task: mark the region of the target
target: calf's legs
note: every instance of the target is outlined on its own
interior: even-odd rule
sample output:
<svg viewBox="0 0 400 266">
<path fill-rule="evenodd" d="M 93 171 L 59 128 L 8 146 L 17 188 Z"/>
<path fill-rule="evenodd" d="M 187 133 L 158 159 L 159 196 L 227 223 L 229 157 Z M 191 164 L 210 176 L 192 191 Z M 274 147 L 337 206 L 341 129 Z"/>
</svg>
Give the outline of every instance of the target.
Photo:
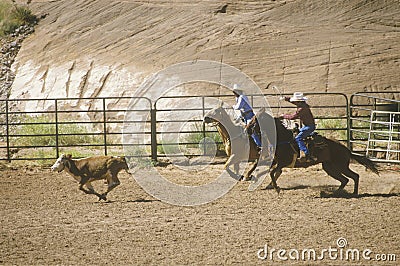
<svg viewBox="0 0 400 266">
<path fill-rule="evenodd" d="M 83 186 L 86 184 L 80 184 L 79 187 L 79 189 L 83 191 L 84 193 L 89 194 L 93 194 L 99 197 L 99 201 L 101 200 L 105 200 L 106 202 L 107 198 L 106 200 L 106 195 L 97 193 L 93 188 L 93 187 L 90 186 L 88 190 L 86 190 Z"/>
<path fill-rule="evenodd" d="M 108 186 L 107 191 L 101 194 L 95 191 L 93 187 L 89 181 L 90 177 L 86 175 L 82 176 L 81 175 L 81 180 L 79 184 L 79 189 L 85 193 L 88 194 L 92 194 L 96 195 L 99 199 L 99 201 L 101 200 L 105 200 L 106 202 L 107 198 L 106 197 L 109 192 L 119 185 L 120 185 L 120 181 L 117 176 L 118 173 L 113 172 L 109 170 L 105 176 Z M 85 189 L 84 187 L 85 186 L 89 189 Z"/>
<path fill-rule="evenodd" d="M 109 173 L 106 178 L 108 186 L 108 190 L 101 195 L 105 197 L 103 198 L 106 198 L 107 194 L 112 190 L 119 185 L 120 185 L 120 182 L 117 176 L 117 174 L 111 173 Z"/>
<path fill-rule="evenodd" d="M 106 202 L 106 195 L 97 193 L 92 186 L 89 181 L 90 178 L 86 175 L 82 176 L 81 175 L 81 180 L 79 184 L 79 189 L 85 193 L 88 194 L 93 194 L 99 197 L 99 201 L 101 200 L 105 200 Z M 83 187 L 85 184 L 88 189 L 86 189 Z"/>
</svg>

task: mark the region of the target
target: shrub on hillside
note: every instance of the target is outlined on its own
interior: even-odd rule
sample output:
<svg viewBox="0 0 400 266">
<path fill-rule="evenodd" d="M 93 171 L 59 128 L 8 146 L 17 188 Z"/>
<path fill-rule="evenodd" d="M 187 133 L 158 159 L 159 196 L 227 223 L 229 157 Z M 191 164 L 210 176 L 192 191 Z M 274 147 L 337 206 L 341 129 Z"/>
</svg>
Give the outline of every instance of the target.
<svg viewBox="0 0 400 266">
<path fill-rule="evenodd" d="M 12 33 L 19 27 L 23 25 L 33 25 L 37 23 L 38 19 L 27 7 L 21 6 L 16 6 L 1 0 L 0 3 L 0 36 L 3 36 Z"/>
</svg>

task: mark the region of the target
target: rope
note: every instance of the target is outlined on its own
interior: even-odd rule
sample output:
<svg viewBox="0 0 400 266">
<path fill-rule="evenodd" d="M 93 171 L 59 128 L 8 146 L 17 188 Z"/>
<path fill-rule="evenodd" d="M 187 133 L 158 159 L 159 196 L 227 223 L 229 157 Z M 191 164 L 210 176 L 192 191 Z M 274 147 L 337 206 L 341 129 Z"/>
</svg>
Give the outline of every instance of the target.
<svg viewBox="0 0 400 266">
<path fill-rule="evenodd" d="M 277 86 L 273 85 L 271 88 L 274 90 L 275 94 L 278 94 L 279 95 L 278 100 L 278 114 L 280 113 L 282 108 L 281 101 L 283 99 L 283 95 L 282 93 Z M 270 82 L 265 88 L 265 89 L 269 89 L 271 84 Z"/>
<path fill-rule="evenodd" d="M 220 98 L 221 92 L 220 94 L 221 89 L 222 75 L 222 69 L 223 55 L 223 51 L 222 47 L 223 39 L 221 39 L 220 50 L 221 55 L 220 64 L 219 83 L 218 96 L 218 100 L 220 100 Z"/>
</svg>

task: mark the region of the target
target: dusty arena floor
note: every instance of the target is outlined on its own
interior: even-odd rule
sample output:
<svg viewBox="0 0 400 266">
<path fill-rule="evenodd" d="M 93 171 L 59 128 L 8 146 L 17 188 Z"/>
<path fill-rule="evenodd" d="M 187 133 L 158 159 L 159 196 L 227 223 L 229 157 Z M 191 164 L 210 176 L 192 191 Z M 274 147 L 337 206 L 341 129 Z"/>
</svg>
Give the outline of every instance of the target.
<svg viewBox="0 0 400 266">
<path fill-rule="evenodd" d="M 267 185 L 267 180 L 256 190 L 250 193 L 247 182 L 240 182 L 225 196 L 211 203 L 195 207 L 182 207 L 170 205 L 151 197 L 138 186 L 133 177 L 124 172 L 120 173 L 121 185 L 108 195 L 108 202 L 98 202 L 95 196 L 85 194 L 78 190 L 78 184 L 65 173 L 52 173 L 49 169 L 34 167 L 17 167 L 3 164 L 0 174 L 0 218 L 0 265 L 7 265 L 158 265 L 181 265 L 185 264 L 210 265 L 221 265 L 234 264 L 238 265 L 271 264 L 280 265 L 295 264 L 336 265 L 353 264 L 360 265 L 398 265 L 400 258 L 400 169 L 398 165 L 386 166 L 379 177 L 355 164 L 351 168 L 360 174 L 360 196 L 355 198 L 345 196 L 321 197 L 321 191 L 330 191 L 338 186 L 338 182 L 330 178 L 317 166 L 307 169 L 286 169 L 278 182 L 284 190 L 279 197 L 275 191 L 262 189 Z M 173 179 L 193 178 L 179 174 L 171 165 L 159 168 Z M 223 165 L 213 165 L 211 171 L 218 173 Z M 353 184 L 350 180 L 347 190 L 352 192 Z M 104 182 L 98 182 L 97 187 L 105 188 Z"/>
</svg>

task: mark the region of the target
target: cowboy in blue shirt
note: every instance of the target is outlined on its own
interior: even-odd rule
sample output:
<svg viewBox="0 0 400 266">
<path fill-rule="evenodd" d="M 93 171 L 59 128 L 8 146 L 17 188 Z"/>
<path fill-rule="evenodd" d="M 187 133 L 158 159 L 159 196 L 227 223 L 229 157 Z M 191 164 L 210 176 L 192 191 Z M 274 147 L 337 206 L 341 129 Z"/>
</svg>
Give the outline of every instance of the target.
<svg viewBox="0 0 400 266">
<path fill-rule="evenodd" d="M 251 120 L 255 115 L 252 108 L 247 96 L 245 95 L 244 94 L 242 90 L 238 89 L 238 88 L 237 84 L 234 84 L 233 91 L 234 94 L 236 98 L 236 104 L 232 106 L 234 110 L 239 110 L 244 121 L 247 126 L 249 124 Z M 262 146 L 260 138 L 254 130 L 253 131 L 251 135 L 251 136 L 255 143 L 260 149 Z"/>
</svg>

